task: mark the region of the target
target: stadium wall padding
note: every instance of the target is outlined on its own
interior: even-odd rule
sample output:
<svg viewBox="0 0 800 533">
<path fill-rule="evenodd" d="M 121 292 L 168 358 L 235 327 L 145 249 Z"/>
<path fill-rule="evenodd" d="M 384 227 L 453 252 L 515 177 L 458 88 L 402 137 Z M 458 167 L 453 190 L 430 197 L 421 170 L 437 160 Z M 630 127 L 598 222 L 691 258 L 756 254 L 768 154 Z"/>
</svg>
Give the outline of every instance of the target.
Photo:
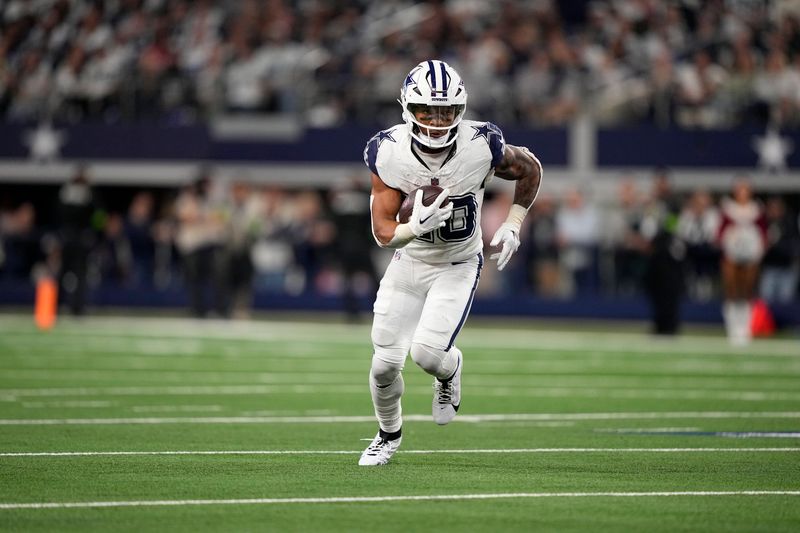
<svg viewBox="0 0 800 533">
<path fill-rule="evenodd" d="M 211 128 L 204 125 L 163 125 L 152 123 L 113 125 L 83 123 L 78 125 L 52 125 L 53 129 L 62 138 L 58 156 L 63 160 L 211 161 L 282 162 L 360 162 L 366 141 L 381 127 L 354 126 L 325 129 L 304 129 L 296 138 L 286 139 L 216 136 Z M 641 125 L 641 127 L 597 130 L 595 150 L 598 168 L 671 166 L 693 168 L 757 168 L 758 152 L 754 145 L 766 132 L 752 127 L 733 130 L 684 130 Z M 507 143 L 532 146 L 544 165 L 565 166 L 569 163 L 569 131 L 564 128 L 545 129 L 503 128 Z M 0 159 L 25 159 L 29 157 L 29 140 L 36 124 L 1 124 L 0 129 Z M 800 131 L 786 131 L 779 134 L 794 148 L 788 152 L 787 163 L 790 168 L 800 168 Z"/>
</svg>

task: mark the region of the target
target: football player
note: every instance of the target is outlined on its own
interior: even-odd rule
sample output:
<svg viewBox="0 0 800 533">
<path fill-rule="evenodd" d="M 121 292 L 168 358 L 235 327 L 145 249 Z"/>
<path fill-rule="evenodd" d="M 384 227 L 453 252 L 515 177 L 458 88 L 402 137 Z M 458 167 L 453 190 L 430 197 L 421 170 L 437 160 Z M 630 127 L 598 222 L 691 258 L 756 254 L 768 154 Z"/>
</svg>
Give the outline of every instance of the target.
<svg viewBox="0 0 800 533">
<path fill-rule="evenodd" d="M 402 83 L 400 101 L 404 123 L 379 132 L 368 141 L 363 158 L 371 173 L 371 218 L 373 235 L 379 246 L 396 250 L 382 280 L 375 301 L 371 336 L 374 350 L 368 382 L 380 431 L 359 458 L 359 465 L 385 465 L 401 444 L 403 377 L 401 372 L 408 353 L 416 364 L 434 377 L 432 412 L 434 422 L 443 426 L 453 420 L 461 403 L 462 352 L 453 344 L 468 315 L 483 265 L 480 219 L 485 186 L 493 176 L 516 182 L 514 201 L 507 218 L 494 235 L 490 245 L 500 249 L 490 257 L 501 271 L 519 246 L 520 227 L 537 194 L 542 176 L 541 163 L 527 148 L 506 144 L 501 130 L 493 123 L 464 120 L 468 94 L 459 73 L 442 60 L 427 60 L 413 68 Z M 417 191 L 409 222 L 399 224 L 397 215 L 404 197 L 420 186 L 434 184 L 444 189 L 429 207 L 422 203 L 422 191 Z"/>
</svg>

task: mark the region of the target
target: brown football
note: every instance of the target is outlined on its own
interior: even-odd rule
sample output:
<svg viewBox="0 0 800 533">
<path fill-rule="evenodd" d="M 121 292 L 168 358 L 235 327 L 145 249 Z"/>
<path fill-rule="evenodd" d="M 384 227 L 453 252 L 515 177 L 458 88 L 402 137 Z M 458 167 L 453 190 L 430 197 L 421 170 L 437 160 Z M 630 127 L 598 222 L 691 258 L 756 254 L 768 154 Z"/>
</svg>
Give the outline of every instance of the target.
<svg viewBox="0 0 800 533">
<path fill-rule="evenodd" d="M 413 210 L 414 202 L 417 190 L 423 190 L 422 202 L 424 206 L 430 206 L 443 190 L 440 186 L 434 185 L 424 185 L 414 190 L 406 196 L 401 205 L 398 214 L 398 219 L 400 223 L 407 223 Z M 450 203 L 449 197 L 443 202 L 442 207 Z"/>
</svg>

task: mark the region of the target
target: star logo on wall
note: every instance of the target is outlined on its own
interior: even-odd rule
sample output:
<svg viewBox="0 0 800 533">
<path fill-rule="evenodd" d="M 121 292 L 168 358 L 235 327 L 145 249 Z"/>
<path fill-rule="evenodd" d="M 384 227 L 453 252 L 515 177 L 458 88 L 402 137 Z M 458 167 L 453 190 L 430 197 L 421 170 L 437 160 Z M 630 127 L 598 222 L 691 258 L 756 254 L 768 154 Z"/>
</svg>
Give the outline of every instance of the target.
<svg viewBox="0 0 800 533">
<path fill-rule="evenodd" d="M 776 129 L 768 129 L 764 136 L 754 138 L 752 145 L 754 149 L 758 154 L 759 159 L 758 164 L 761 168 L 773 173 L 785 171 L 787 167 L 786 159 L 794 150 L 794 143 L 788 138 L 782 137 Z"/>
<path fill-rule="evenodd" d="M 55 130 L 49 122 L 43 122 L 38 125 L 36 129 L 32 130 L 27 130 L 24 135 L 23 143 L 29 146 L 30 153 L 29 157 L 38 163 L 49 163 L 59 158 L 61 148 L 66 141 L 67 136 L 63 131 Z"/>
</svg>

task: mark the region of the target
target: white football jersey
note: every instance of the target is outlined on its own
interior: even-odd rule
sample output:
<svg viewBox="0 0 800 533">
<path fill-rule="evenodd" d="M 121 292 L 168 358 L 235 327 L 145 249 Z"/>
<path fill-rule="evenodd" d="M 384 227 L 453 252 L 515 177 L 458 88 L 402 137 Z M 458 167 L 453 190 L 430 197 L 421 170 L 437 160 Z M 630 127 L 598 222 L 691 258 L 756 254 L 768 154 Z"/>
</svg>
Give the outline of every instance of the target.
<svg viewBox="0 0 800 533">
<path fill-rule="evenodd" d="M 450 199 L 454 206 L 453 214 L 446 226 L 419 236 L 403 248 L 412 257 L 430 263 L 458 262 L 466 260 L 480 253 L 483 247 L 480 225 L 482 204 L 486 184 L 494 174 L 494 169 L 502 159 L 505 147 L 502 131 L 493 123 L 464 120 L 458 125 L 458 137 L 446 159 L 437 171 L 432 171 L 412 149 L 412 138 L 406 124 L 400 124 L 379 132 L 369 140 L 364 151 L 364 160 L 369 169 L 387 185 L 407 195 L 419 186 L 434 184 L 450 190 Z"/>
</svg>

